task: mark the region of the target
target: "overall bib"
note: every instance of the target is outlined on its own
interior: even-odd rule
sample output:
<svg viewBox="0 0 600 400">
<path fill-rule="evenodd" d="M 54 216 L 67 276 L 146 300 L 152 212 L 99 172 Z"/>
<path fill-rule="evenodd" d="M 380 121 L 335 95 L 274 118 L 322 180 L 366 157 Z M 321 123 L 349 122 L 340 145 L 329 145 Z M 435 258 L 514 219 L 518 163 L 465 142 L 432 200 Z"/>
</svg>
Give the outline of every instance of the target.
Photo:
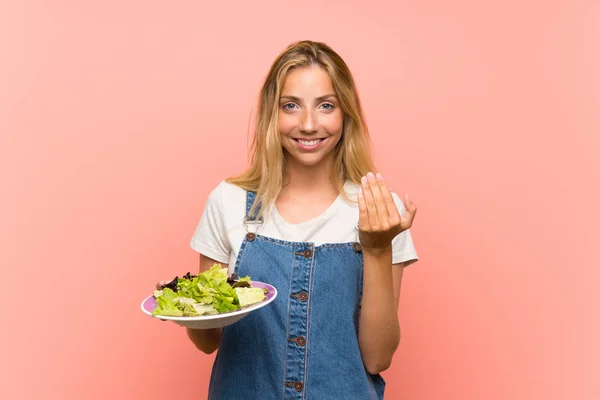
<svg viewBox="0 0 600 400">
<path fill-rule="evenodd" d="M 279 295 L 271 304 L 253 312 L 234 324 L 224 327 L 220 344 L 211 375 L 208 398 L 212 400 L 268 399 L 349 400 L 383 399 L 385 383 L 380 375 L 371 375 L 365 370 L 358 345 L 358 320 L 363 280 L 363 256 L 359 242 L 325 244 L 317 246 L 310 242 L 291 242 L 268 237 L 249 231 L 243 240 L 233 272 L 239 277 L 249 276 L 253 280 L 269 283 L 277 289 Z M 245 224 L 250 225 L 262 222 L 249 213 L 257 194 L 247 191 Z"/>
</svg>

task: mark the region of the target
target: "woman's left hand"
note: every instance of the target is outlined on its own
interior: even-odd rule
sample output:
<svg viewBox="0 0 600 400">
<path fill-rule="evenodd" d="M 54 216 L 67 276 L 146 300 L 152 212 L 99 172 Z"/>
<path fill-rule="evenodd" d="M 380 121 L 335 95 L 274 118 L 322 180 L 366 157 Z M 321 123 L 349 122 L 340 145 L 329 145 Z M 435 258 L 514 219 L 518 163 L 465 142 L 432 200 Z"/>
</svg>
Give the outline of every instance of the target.
<svg viewBox="0 0 600 400">
<path fill-rule="evenodd" d="M 401 216 L 392 196 L 383 179 L 380 174 L 367 173 L 367 176 L 362 178 L 362 182 L 361 189 L 358 194 L 359 210 L 359 239 L 362 246 L 365 251 L 373 251 L 377 252 L 391 249 L 393 239 L 400 233 L 411 227 L 417 210 L 416 206 L 406 195 L 404 204 L 405 208 L 405 213 Z"/>
</svg>

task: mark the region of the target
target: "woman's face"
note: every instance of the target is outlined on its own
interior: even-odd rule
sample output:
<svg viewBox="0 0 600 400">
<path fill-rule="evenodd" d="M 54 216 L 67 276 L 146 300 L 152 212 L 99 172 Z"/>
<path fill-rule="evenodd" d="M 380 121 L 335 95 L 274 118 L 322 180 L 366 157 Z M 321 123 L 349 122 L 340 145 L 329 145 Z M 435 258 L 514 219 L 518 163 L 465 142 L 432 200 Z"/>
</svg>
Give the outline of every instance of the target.
<svg viewBox="0 0 600 400">
<path fill-rule="evenodd" d="M 343 127 L 343 113 L 327 72 L 319 66 L 315 65 L 307 67 L 299 67 L 288 73 L 281 94 L 279 105 L 279 129 L 282 145 L 289 155 L 288 162 L 296 162 L 306 166 L 312 166 L 327 162 L 332 162 L 333 150 L 341 138 Z"/>
</svg>

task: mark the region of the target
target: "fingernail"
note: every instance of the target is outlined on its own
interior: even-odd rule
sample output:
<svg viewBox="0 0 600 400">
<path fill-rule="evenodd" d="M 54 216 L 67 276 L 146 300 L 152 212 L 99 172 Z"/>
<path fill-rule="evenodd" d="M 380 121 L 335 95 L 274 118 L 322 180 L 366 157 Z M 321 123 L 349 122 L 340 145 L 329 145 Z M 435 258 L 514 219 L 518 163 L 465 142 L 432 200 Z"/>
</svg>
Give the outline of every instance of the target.
<svg viewBox="0 0 600 400">
<path fill-rule="evenodd" d="M 382 175 L 379 173 L 377 173 L 376 176 L 377 179 L 381 181 L 382 179 L 383 181 Z"/>
<path fill-rule="evenodd" d="M 368 179 L 372 179 L 374 178 L 374 174 L 371 172 L 370 172 L 367 174 L 368 178 Z"/>
<path fill-rule="evenodd" d="M 361 181 L 363 184 L 367 183 L 367 177 L 363 176 L 361 179 Z"/>
</svg>

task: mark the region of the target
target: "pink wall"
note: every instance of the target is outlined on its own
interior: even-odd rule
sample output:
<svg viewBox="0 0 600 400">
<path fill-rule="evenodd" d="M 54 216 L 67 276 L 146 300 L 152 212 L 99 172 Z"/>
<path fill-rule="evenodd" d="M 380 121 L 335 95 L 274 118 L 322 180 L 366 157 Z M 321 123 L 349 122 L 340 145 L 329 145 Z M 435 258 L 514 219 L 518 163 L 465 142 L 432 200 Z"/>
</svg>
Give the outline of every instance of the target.
<svg viewBox="0 0 600 400">
<path fill-rule="evenodd" d="M 600 174 L 600 4 L 596 1 L 372 1 L 236 2 L 235 8 L 227 2 L 67 1 L 41 2 L 3 1 L 0 11 L 0 259 L 2 270 L 0 397 L 20 399 L 125 399 L 204 398 L 212 358 L 194 351 L 181 328 L 144 317 L 138 306 L 157 280 L 196 269 L 197 255 L 187 246 L 209 191 L 224 177 L 239 171 L 246 165 L 247 123 L 261 80 L 275 55 L 291 41 L 305 38 L 326 41 L 342 54 L 355 72 L 374 139 L 379 166 L 395 191 L 410 194 L 420 208 L 413 234 L 422 261 L 406 272 L 400 311 L 404 340 L 386 377 L 389 399 L 432 400 L 591 400 L 600 398 L 598 207 Z"/>
</svg>

